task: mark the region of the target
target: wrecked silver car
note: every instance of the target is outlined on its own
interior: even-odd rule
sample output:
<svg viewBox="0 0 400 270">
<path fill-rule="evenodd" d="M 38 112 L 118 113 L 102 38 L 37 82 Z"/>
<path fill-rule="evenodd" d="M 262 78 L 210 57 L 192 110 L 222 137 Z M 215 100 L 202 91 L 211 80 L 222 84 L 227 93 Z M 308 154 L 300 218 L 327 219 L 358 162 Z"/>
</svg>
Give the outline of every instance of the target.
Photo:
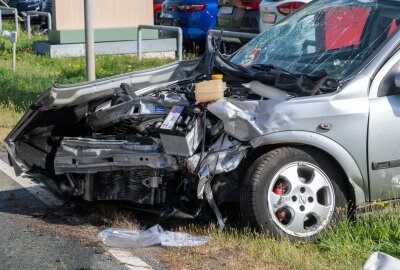
<svg viewBox="0 0 400 270">
<path fill-rule="evenodd" d="M 312 2 L 257 37 L 232 56 L 227 58 L 217 51 L 221 39 L 209 37 L 207 51 L 201 59 L 174 63 L 155 69 L 132 73 L 87 83 L 64 86 L 55 85 L 34 103 L 6 140 L 10 161 L 17 174 L 26 174 L 44 183 L 55 192 L 64 196 L 77 195 L 88 201 L 103 200 L 128 201 L 141 210 L 159 211 L 160 218 L 216 219 L 221 228 L 238 214 L 248 224 L 277 236 L 285 236 L 292 240 L 319 235 L 339 214 L 339 210 L 366 206 L 373 200 L 391 200 L 399 197 L 400 181 L 400 34 L 397 28 L 400 21 L 400 2 L 389 0 L 321 0 Z"/>
</svg>

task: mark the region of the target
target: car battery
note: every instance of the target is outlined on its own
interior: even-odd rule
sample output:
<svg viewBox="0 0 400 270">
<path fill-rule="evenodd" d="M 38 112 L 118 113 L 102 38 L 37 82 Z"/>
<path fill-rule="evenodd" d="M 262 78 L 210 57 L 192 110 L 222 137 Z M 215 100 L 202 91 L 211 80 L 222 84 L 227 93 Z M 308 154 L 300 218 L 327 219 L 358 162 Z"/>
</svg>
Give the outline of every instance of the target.
<svg viewBox="0 0 400 270">
<path fill-rule="evenodd" d="M 164 150 L 167 154 L 187 157 L 193 155 L 201 143 L 203 136 L 203 126 L 201 117 L 193 112 L 193 108 L 186 108 L 182 106 L 174 106 L 164 121 L 159 130 L 161 140 Z"/>
</svg>

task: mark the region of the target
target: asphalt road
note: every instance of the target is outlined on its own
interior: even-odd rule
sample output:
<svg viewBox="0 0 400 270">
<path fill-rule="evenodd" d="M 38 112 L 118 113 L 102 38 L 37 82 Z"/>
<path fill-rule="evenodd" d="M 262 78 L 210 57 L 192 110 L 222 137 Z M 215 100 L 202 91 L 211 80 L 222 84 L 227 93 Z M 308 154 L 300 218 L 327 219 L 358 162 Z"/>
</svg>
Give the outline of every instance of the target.
<svg viewBox="0 0 400 270">
<path fill-rule="evenodd" d="M 5 269 L 93 269 L 167 270 L 167 266 L 161 263 L 164 250 L 159 247 L 152 247 L 144 249 L 125 249 L 111 248 L 103 245 L 97 236 L 102 227 L 94 226 L 89 222 L 92 211 L 79 204 L 69 203 L 59 209 L 63 203 L 46 189 L 30 180 L 15 176 L 13 168 L 9 166 L 6 153 L 0 150 L 0 270 Z M 46 218 L 38 218 L 38 215 L 47 214 Z"/>
<path fill-rule="evenodd" d="M 104 249 L 86 244 L 77 239 L 60 235 L 53 231 L 44 229 L 40 224 L 37 218 L 31 217 L 36 213 L 42 213 L 48 211 L 47 207 L 40 202 L 37 198 L 6 175 L 0 171 L 0 226 L 1 230 L 0 237 L 0 269 L 128 269 L 108 253 Z"/>
</svg>

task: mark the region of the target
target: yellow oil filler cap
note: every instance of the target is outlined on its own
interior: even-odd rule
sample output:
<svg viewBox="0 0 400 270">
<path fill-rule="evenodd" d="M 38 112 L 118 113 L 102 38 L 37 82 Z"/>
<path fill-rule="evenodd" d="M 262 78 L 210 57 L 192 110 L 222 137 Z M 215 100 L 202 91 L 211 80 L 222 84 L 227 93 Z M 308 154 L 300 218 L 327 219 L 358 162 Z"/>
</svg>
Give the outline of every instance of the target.
<svg viewBox="0 0 400 270">
<path fill-rule="evenodd" d="M 223 78 L 223 74 L 214 74 L 213 76 L 212 74 L 212 79 L 215 80 L 222 80 Z"/>
</svg>

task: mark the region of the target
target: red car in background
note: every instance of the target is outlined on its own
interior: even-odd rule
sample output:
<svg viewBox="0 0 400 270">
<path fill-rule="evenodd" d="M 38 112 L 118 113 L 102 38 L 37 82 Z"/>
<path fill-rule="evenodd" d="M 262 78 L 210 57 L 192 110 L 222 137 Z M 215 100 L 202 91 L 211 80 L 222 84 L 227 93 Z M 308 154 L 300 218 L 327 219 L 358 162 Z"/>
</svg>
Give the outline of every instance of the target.
<svg viewBox="0 0 400 270">
<path fill-rule="evenodd" d="M 323 39 L 317 37 L 315 46 L 317 51 L 328 50 L 332 50 L 359 45 L 363 31 L 367 22 L 368 17 L 370 16 L 371 8 L 355 7 L 350 7 L 344 6 L 340 8 L 327 9 L 321 25 L 324 25 L 325 29 L 325 34 Z M 398 25 L 394 19 L 389 30 L 388 35 L 392 34 Z"/>
<path fill-rule="evenodd" d="M 163 4 L 164 0 L 153 0 L 153 5 L 154 19 L 154 23 L 155 25 L 159 25 L 160 23 L 160 18 L 162 10 L 162 2 Z"/>
</svg>

